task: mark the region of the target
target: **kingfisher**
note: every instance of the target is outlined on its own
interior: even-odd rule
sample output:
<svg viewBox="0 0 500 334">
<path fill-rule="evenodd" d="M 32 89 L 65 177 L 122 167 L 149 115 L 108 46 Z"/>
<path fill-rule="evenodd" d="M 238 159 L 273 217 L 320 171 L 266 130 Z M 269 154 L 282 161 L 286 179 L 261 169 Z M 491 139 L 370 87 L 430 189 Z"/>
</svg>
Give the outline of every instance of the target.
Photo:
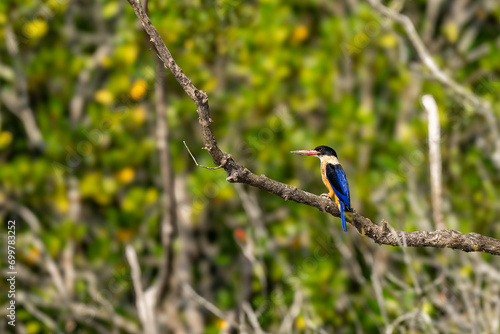
<svg viewBox="0 0 500 334">
<path fill-rule="evenodd" d="M 311 150 L 306 150 L 290 151 L 294 154 L 318 157 L 321 161 L 321 169 L 322 181 L 330 192 L 320 195 L 323 197 L 327 197 L 334 200 L 339 209 L 341 218 L 343 231 L 346 232 L 347 230 L 346 224 L 345 211 L 353 212 L 353 210 L 350 206 L 350 194 L 349 187 L 346 175 L 342 167 L 339 162 L 337 154 L 331 147 L 325 146 L 319 146 Z"/>
</svg>

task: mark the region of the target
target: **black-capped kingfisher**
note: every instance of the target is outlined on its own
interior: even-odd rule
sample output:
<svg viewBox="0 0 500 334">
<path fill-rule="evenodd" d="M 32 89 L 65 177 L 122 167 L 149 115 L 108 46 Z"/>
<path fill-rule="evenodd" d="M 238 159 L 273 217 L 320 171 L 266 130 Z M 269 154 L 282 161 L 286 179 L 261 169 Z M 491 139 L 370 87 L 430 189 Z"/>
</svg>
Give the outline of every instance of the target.
<svg viewBox="0 0 500 334">
<path fill-rule="evenodd" d="M 290 151 L 295 154 L 318 157 L 321 161 L 321 173 L 323 182 L 329 191 L 329 194 L 322 194 L 321 196 L 332 198 L 339 208 L 341 218 L 343 231 L 347 231 L 345 213 L 345 211 L 353 212 L 350 206 L 350 194 L 349 187 L 346 175 L 342 167 L 339 162 L 337 154 L 334 149 L 327 146 L 319 146 L 314 149 L 308 150 Z"/>
</svg>

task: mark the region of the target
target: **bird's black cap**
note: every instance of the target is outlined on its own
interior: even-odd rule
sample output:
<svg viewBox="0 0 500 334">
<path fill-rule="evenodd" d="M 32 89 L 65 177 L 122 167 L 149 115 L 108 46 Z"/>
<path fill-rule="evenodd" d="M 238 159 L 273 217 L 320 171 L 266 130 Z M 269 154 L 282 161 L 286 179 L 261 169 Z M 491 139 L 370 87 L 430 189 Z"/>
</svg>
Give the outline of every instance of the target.
<svg viewBox="0 0 500 334">
<path fill-rule="evenodd" d="M 319 146 L 314 149 L 316 151 L 321 152 L 317 155 L 319 156 L 323 156 L 326 155 L 333 156 L 338 158 L 337 155 L 336 151 L 330 147 L 326 146 L 322 145 L 324 146 Z"/>
</svg>

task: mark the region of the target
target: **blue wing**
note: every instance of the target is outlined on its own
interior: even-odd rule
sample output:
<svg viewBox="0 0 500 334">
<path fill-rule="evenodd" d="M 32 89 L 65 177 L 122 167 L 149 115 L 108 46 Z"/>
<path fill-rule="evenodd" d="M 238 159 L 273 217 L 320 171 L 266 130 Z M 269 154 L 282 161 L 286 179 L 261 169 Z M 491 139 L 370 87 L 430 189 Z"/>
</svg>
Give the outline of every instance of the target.
<svg viewBox="0 0 500 334">
<path fill-rule="evenodd" d="M 335 194 L 339 200 L 340 207 L 339 208 L 341 219 L 343 231 L 347 231 L 346 220 L 345 215 L 345 211 L 352 211 L 350 204 L 350 193 L 347 178 L 343 169 L 340 164 L 327 164 L 325 172 L 327 179 L 331 186 Z"/>
<path fill-rule="evenodd" d="M 345 204 L 347 210 L 351 211 L 350 200 L 350 193 L 347 178 L 343 169 L 340 164 L 327 164 L 325 172 L 326 172 L 326 176 L 329 182 L 332 187 L 335 194 L 339 199 L 341 201 Z"/>
</svg>

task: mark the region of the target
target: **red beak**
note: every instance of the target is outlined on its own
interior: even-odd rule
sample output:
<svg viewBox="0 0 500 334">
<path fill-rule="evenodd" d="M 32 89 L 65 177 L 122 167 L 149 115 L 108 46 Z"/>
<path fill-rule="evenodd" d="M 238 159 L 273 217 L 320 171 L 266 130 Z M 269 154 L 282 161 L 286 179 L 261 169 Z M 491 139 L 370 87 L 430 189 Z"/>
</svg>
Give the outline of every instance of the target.
<svg viewBox="0 0 500 334">
<path fill-rule="evenodd" d="M 309 150 L 305 150 L 291 151 L 291 153 L 299 155 L 314 156 L 316 156 L 321 153 L 320 152 L 313 149 Z"/>
</svg>

